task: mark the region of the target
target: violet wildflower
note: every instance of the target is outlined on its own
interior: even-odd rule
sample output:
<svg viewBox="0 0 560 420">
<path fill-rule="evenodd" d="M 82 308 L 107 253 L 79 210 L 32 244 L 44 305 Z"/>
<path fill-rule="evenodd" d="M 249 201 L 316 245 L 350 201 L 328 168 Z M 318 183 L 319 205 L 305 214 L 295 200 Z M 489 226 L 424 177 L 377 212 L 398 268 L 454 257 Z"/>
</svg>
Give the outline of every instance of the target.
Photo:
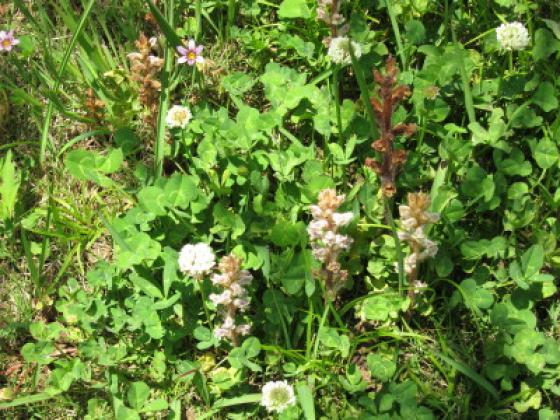
<svg viewBox="0 0 560 420">
<path fill-rule="evenodd" d="M 186 63 L 191 66 L 192 66 L 198 63 L 201 64 L 205 61 L 202 55 L 203 46 L 199 45 L 197 46 L 194 40 L 190 39 L 187 44 L 186 48 L 182 46 L 177 47 L 177 51 L 180 56 L 177 63 Z"/>
<path fill-rule="evenodd" d="M 18 45 L 20 43 L 19 39 L 15 38 L 14 36 L 14 32 L 15 31 L 12 30 L 8 31 L 0 31 L 0 51 L 6 51 L 8 52 L 12 50 L 14 46 Z"/>
</svg>

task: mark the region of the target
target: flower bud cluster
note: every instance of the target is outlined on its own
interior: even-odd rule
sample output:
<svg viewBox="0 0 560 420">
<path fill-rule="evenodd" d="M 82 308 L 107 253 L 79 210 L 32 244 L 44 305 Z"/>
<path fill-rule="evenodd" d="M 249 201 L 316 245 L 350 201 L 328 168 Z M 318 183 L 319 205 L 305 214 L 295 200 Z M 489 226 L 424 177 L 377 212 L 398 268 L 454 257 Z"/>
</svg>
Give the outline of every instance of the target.
<svg viewBox="0 0 560 420">
<path fill-rule="evenodd" d="M 413 282 L 417 281 L 418 265 L 423 261 L 436 255 L 438 251 L 438 245 L 427 237 L 424 229 L 426 225 L 436 223 L 441 216 L 437 213 L 427 211 L 430 204 L 430 199 L 428 195 L 422 192 L 408 194 L 408 205 L 403 205 L 399 206 L 400 219 L 402 230 L 398 232 L 399 239 L 408 243 L 412 252 L 405 258 L 404 265 L 405 271 L 410 281 Z"/>
<path fill-rule="evenodd" d="M 251 282 L 253 278 L 249 271 L 241 269 L 241 259 L 233 255 L 229 255 L 222 258 L 218 266 L 220 274 L 214 274 L 211 280 L 214 285 L 222 288 L 224 290 L 219 294 L 210 294 L 209 298 L 216 306 L 220 306 L 220 314 L 223 319 L 222 325 L 215 330 L 214 334 L 217 338 L 222 339 L 226 338 L 231 340 L 234 345 L 238 346 L 238 337 L 244 335 L 248 335 L 251 326 L 247 324 L 236 324 L 236 313 L 245 311 L 250 304 L 250 300 L 246 288 Z"/>
<path fill-rule="evenodd" d="M 157 44 L 157 38 L 153 37 L 149 39 L 142 33 L 135 44 L 139 51 L 128 54 L 127 57 L 131 62 L 131 78 L 140 84 L 139 93 L 139 97 L 140 101 L 148 110 L 147 122 L 152 125 L 155 125 L 157 116 L 157 110 L 159 102 L 159 94 L 161 87 L 161 83 L 157 78 L 164 64 L 164 60 L 152 54 L 152 50 L 156 48 Z"/>
<path fill-rule="evenodd" d="M 352 239 L 349 236 L 338 233 L 339 228 L 345 226 L 350 223 L 354 215 L 350 212 L 340 213 L 336 211 L 345 199 L 345 195 L 337 195 L 335 189 L 326 189 L 320 192 L 319 197 L 318 204 L 310 206 L 310 211 L 313 217 L 307 229 L 308 234 L 311 241 L 312 251 L 315 258 L 323 263 L 323 276 L 325 280 L 327 291 L 335 294 L 345 282 L 347 277 L 347 272 L 341 269 L 341 265 L 338 261 L 339 256 L 342 251 L 348 249 L 352 243 Z"/>
</svg>

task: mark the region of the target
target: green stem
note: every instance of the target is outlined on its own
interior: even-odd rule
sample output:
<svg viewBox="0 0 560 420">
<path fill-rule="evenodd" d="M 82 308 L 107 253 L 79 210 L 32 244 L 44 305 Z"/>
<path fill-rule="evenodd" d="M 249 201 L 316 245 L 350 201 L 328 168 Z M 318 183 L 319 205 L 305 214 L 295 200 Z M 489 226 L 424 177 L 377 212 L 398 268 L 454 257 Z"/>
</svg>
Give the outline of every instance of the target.
<svg viewBox="0 0 560 420">
<path fill-rule="evenodd" d="M 316 359 L 317 354 L 320 340 L 319 339 L 319 335 L 321 331 L 325 324 L 328 314 L 330 307 L 329 303 L 326 298 L 324 304 L 324 309 L 323 314 L 321 318 L 315 341 L 312 357 L 313 360 Z"/>
<path fill-rule="evenodd" d="M 462 57 L 459 63 L 459 68 L 461 77 L 464 96 L 465 104 L 469 121 L 470 124 L 476 122 L 476 116 L 474 108 L 474 104 L 469 80 L 469 76 L 465 66 L 465 62 Z M 457 44 L 457 40 L 455 28 L 452 27 L 452 34 L 453 42 Z"/>
<path fill-rule="evenodd" d="M 392 206 L 391 199 L 384 197 L 385 209 L 385 214 L 388 223 L 391 228 L 393 236 L 395 243 L 395 247 L 397 256 L 398 266 L 398 290 L 401 296 L 405 282 L 404 259 L 400 240 L 398 236 L 398 231 L 395 224 L 392 214 Z"/>
<path fill-rule="evenodd" d="M 386 0 L 385 2 L 391 23 L 392 28 L 395 35 L 396 43 L 397 43 L 398 53 L 400 57 L 403 69 L 406 69 L 406 57 L 405 57 L 403 45 L 399 27 L 396 18 L 391 2 L 393 0 Z"/>
<path fill-rule="evenodd" d="M 509 67 L 510 72 L 513 72 L 513 51 L 509 51 L 508 57 L 508 61 Z"/>
<path fill-rule="evenodd" d="M 235 0 L 228 0 L 227 21 L 227 23 L 225 37 L 226 40 L 230 40 L 229 39 L 231 35 L 231 27 L 233 26 L 235 15 Z"/>
<path fill-rule="evenodd" d="M 163 172 L 163 167 L 165 156 L 165 147 L 166 125 L 165 119 L 169 108 L 170 81 L 174 64 L 174 47 L 167 41 L 164 56 L 164 70 L 162 73 L 160 103 L 156 131 L 155 155 L 154 166 L 154 172 L 155 178 L 159 178 Z M 172 28 L 174 24 L 174 0 L 166 0 L 167 21 Z"/>
<path fill-rule="evenodd" d="M 334 94 L 335 104 L 335 109 L 337 122 L 338 132 L 338 144 L 343 148 L 342 139 L 342 121 L 341 117 L 340 96 L 340 79 L 339 81 L 340 67 L 338 66 L 334 69 L 333 74 L 332 89 Z"/>
<path fill-rule="evenodd" d="M 56 95 L 62 82 L 62 78 L 74 47 L 78 39 L 81 35 L 83 29 L 95 2 L 95 0 L 91 0 L 86 6 L 75 30 L 71 40 L 66 50 L 59 68 L 53 88 L 52 94 Z M 39 162 L 40 166 L 43 166 L 45 161 L 46 149 L 48 142 L 50 145 L 49 132 L 50 124 L 54 110 L 54 102 L 49 99 L 46 113 L 41 132 L 40 147 Z"/>
<path fill-rule="evenodd" d="M 212 324 L 209 310 L 206 304 L 207 300 L 207 297 L 204 291 L 203 284 L 203 280 L 201 279 L 195 279 L 195 281 L 199 289 L 201 298 L 202 306 L 206 316 L 207 322 L 211 329 L 213 330 L 213 324 Z"/>
<path fill-rule="evenodd" d="M 195 0 L 195 18 L 196 24 L 195 39 L 198 40 L 202 30 L 202 0 Z"/>
</svg>

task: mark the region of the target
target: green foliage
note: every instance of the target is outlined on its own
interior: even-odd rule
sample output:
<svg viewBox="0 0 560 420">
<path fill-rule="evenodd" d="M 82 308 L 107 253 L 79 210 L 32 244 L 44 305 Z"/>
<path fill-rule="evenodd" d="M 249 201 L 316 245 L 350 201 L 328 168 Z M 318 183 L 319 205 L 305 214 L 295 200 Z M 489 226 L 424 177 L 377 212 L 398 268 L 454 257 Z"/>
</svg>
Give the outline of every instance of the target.
<svg viewBox="0 0 560 420">
<path fill-rule="evenodd" d="M 549 1 L 440 2 L 425 0 L 339 2 L 346 26 L 328 25 L 319 19 L 321 3 L 297 0 L 192 2 L 126 0 L 93 7 L 93 2 L 15 2 L 4 11 L 8 21 L 1 30 L 14 28 L 21 42 L 11 53 L 3 52 L 0 111 L 0 133 L 9 139 L 0 148 L 0 368 L 7 375 L 0 389 L 0 410 L 9 418 L 139 419 L 156 417 L 317 419 L 558 418 L 560 391 L 558 276 L 560 136 L 559 99 L 560 9 Z M 208 296 L 222 292 L 208 273 L 199 278 L 180 271 L 179 254 L 184 244 L 210 243 L 218 259 L 232 253 L 254 277 L 247 290 L 251 303 L 238 318 L 252 327 L 237 343 L 214 335 L 226 312 Z M 390 200 L 381 197 L 379 176 L 364 163 L 378 152 L 369 145 L 379 137 L 373 99 L 388 53 L 399 57 L 398 82 L 411 88 L 410 96 L 391 110 L 393 124 L 416 123 L 417 129 L 412 137 L 394 136 L 394 149 L 406 151 L 406 161 L 396 176 L 396 193 Z M 350 212 L 354 219 L 338 233 L 351 236 L 353 244 L 337 258 L 348 279 L 334 297 L 325 292 L 329 272 L 315 256 L 309 237 L 310 208 L 326 187 L 346 196 L 338 212 Z M 394 265 L 415 250 L 397 240 L 391 224 L 409 192 L 430 191 L 430 209 L 442 217 L 424 231 L 439 246 L 437 256 L 423 260 L 414 272 L 400 279 Z M 127 55 L 139 48 L 134 42 L 142 31 L 157 37 L 149 53 L 164 60 L 161 71 L 153 73 L 155 101 L 145 104 L 147 79 L 138 80 Z M 260 405 L 263 384 L 282 379 L 293 385 L 296 403 L 276 416 Z M 501 22 L 524 19 L 532 42 L 525 50 L 500 50 L 494 30 Z M 344 35 L 361 44 L 362 55 L 338 66 L 328 55 L 328 37 Z M 203 47 L 205 62 L 193 67 L 177 63 L 175 48 L 192 38 Z M 173 104 L 188 105 L 193 117 L 184 129 L 166 127 L 166 110 Z"/>
</svg>

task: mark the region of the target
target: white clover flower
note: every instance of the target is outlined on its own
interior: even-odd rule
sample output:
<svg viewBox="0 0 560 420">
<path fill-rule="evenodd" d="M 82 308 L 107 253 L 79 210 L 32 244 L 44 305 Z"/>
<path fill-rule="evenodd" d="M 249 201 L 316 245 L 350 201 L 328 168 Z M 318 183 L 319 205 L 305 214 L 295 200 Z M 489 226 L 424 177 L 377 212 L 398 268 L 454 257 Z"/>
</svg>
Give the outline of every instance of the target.
<svg viewBox="0 0 560 420">
<path fill-rule="evenodd" d="M 521 50 L 525 48 L 529 45 L 530 41 L 529 33 L 523 24 L 519 22 L 512 22 L 510 23 L 502 23 L 496 30 L 496 34 L 497 40 L 501 48 L 507 51 L 517 50 Z"/>
<path fill-rule="evenodd" d="M 188 107 L 178 105 L 174 105 L 168 112 L 166 118 L 166 124 L 171 128 L 175 128 L 179 127 L 184 129 L 192 118 L 192 113 Z"/>
<path fill-rule="evenodd" d="M 362 49 L 360 44 L 354 41 L 352 41 L 347 37 L 336 37 L 331 40 L 328 51 L 328 55 L 334 63 L 339 64 L 351 64 L 350 43 L 354 52 L 354 57 L 359 58 L 362 54 Z"/>
<path fill-rule="evenodd" d="M 280 413 L 290 406 L 294 405 L 296 402 L 294 391 L 292 386 L 287 383 L 287 381 L 272 381 L 265 384 L 262 389 L 262 396 L 261 405 L 265 407 L 268 412 L 274 412 Z"/>
<path fill-rule="evenodd" d="M 215 265 L 215 256 L 211 247 L 204 243 L 200 243 L 196 244 L 187 244 L 181 249 L 178 260 L 180 271 L 194 277 L 199 277 L 210 271 Z"/>
</svg>

